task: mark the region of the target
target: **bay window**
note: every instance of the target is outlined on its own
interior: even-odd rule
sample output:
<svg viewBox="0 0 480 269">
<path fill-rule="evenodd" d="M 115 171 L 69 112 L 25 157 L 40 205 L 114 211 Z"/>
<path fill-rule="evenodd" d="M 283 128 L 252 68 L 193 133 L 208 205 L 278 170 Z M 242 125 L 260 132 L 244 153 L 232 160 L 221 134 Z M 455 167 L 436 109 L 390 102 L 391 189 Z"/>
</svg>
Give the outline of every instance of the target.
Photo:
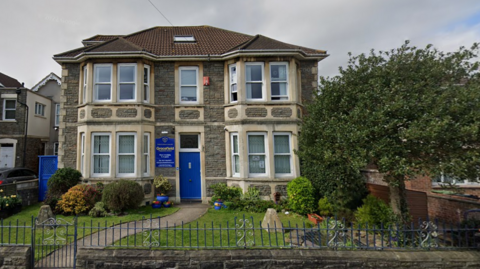
<svg viewBox="0 0 480 269">
<path fill-rule="evenodd" d="M 232 162 L 232 175 L 234 176 L 238 176 L 240 173 L 240 162 L 238 136 L 238 134 L 236 133 L 232 133 L 231 136 L 231 142 Z"/>
<path fill-rule="evenodd" d="M 271 100 L 288 100 L 288 63 L 275 63 L 271 62 L 270 65 L 270 69 L 271 91 Z"/>
<path fill-rule="evenodd" d="M 112 64 L 96 64 L 94 67 L 94 101 L 111 101 L 112 74 Z"/>
<path fill-rule="evenodd" d="M 83 175 L 84 174 L 85 158 L 85 133 L 81 133 L 81 144 L 80 167 L 80 171 Z"/>
<path fill-rule="evenodd" d="M 179 67 L 180 85 L 179 84 L 180 91 L 180 103 L 198 103 L 198 67 Z"/>
<path fill-rule="evenodd" d="M 83 68 L 83 94 L 82 92 L 83 96 L 83 103 L 86 103 L 87 102 L 86 98 L 87 84 L 87 67 L 86 64 Z"/>
<path fill-rule="evenodd" d="M 136 64 L 118 64 L 118 101 L 135 101 L 136 97 L 135 91 L 136 87 Z"/>
<path fill-rule="evenodd" d="M 290 133 L 274 133 L 274 166 L 276 175 L 291 175 L 291 158 Z"/>
<path fill-rule="evenodd" d="M 263 176 L 267 175 L 267 170 L 266 165 L 267 167 L 266 152 L 266 133 L 247 133 L 248 141 L 248 152 L 249 174 L 251 176 Z"/>
<path fill-rule="evenodd" d="M 143 174 L 145 175 L 149 175 L 150 173 L 150 135 L 149 133 L 145 133 L 144 135 L 143 154 Z"/>
<path fill-rule="evenodd" d="M 144 65 L 144 71 L 143 75 L 144 79 L 143 92 L 143 101 L 145 102 L 149 102 L 149 98 L 150 86 L 149 88 L 150 82 L 150 66 L 148 65 Z"/>
<path fill-rule="evenodd" d="M 229 69 L 230 73 L 229 72 L 230 82 L 230 101 L 232 102 L 236 102 L 238 101 L 237 86 L 237 79 L 236 64 L 232 64 L 234 65 L 230 65 Z"/>
<path fill-rule="evenodd" d="M 93 166 L 92 175 L 97 177 L 102 176 L 110 176 L 110 133 L 93 133 L 92 136 L 93 143 L 92 144 L 92 160 Z"/>
<path fill-rule="evenodd" d="M 117 176 L 135 176 L 135 165 L 136 143 L 136 137 L 135 133 L 117 133 Z"/>
<path fill-rule="evenodd" d="M 246 63 L 245 66 L 246 74 L 245 78 L 246 86 L 247 100 L 264 100 L 264 92 L 263 94 L 264 88 L 263 82 L 264 74 L 263 76 L 264 70 L 264 63 Z"/>
</svg>

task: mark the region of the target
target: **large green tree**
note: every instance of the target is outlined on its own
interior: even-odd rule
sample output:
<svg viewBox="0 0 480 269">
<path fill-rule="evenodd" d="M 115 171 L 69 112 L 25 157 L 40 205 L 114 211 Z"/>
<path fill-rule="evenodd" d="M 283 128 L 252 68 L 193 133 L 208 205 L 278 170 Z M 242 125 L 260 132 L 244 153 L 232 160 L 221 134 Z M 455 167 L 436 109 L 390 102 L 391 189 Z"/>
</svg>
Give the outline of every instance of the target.
<svg viewBox="0 0 480 269">
<path fill-rule="evenodd" d="M 320 78 L 319 90 L 314 101 L 308 107 L 308 115 L 304 118 L 300 140 L 299 155 L 302 161 L 302 173 L 309 178 L 322 195 L 331 196 L 343 189 L 344 196 L 354 195 L 360 178 L 360 170 L 368 165 L 375 165 L 384 177 L 390 187 L 390 203 L 395 213 L 405 220 L 409 217 L 405 196 L 405 180 L 413 179 L 420 174 L 433 176 L 441 172 L 463 178 L 475 178 L 479 176 L 480 160 L 480 89 L 479 64 L 477 60 L 478 45 L 474 44 L 470 49 L 462 48 L 452 53 L 443 53 L 430 45 L 425 48 L 410 47 L 408 40 L 400 48 L 355 56 L 350 55 L 348 66 L 340 70 L 340 75 L 332 78 Z"/>
</svg>

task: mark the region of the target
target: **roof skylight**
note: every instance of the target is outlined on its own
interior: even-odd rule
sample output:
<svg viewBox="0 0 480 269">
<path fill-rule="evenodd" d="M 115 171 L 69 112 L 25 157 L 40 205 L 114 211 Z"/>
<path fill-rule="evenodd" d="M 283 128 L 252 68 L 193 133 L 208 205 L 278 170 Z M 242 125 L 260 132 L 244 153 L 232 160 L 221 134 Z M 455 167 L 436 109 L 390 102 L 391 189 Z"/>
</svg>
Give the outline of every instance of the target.
<svg viewBox="0 0 480 269">
<path fill-rule="evenodd" d="M 192 35 L 178 35 L 174 36 L 174 42 L 181 43 L 189 43 L 196 42 L 195 37 Z"/>
</svg>

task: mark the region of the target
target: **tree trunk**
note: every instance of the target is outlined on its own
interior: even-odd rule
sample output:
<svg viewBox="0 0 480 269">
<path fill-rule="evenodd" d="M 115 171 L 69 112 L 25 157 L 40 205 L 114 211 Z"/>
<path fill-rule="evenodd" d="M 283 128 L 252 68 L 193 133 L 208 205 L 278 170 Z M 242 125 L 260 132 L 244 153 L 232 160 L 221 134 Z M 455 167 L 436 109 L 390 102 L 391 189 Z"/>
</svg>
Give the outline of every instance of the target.
<svg viewBox="0 0 480 269">
<path fill-rule="evenodd" d="M 394 213 L 399 219 L 403 223 L 408 223 L 411 219 L 406 198 L 406 191 L 405 184 L 403 176 L 397 176 L 393 178 L 394 179 L 389 181 L 390 197 L 390 205 Z"/>
</svg>

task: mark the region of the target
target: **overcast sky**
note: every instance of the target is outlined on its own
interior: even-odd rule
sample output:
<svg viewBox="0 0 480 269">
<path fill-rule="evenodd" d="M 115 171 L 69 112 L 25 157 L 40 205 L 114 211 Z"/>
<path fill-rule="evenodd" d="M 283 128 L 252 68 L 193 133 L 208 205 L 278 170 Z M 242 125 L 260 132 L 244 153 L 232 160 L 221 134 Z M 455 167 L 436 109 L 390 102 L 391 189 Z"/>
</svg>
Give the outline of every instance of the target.
<svg viewBox="0 0 480 269">
<path fill-rule="evenodd" d="M 455 50 L 460 46 L 469 46 L 474 42 L 480 42 L 480 0 L 458 0 L 454 1 L 440 0 L 423 1 L 419 0 L 348 0 L 271 1 L 251 0 L 246 1 L 212 0 L 179 0 L 173 1 L 151 0 L 174 26 L 199 25 L 209 25 L 252 35 L 261 34 L 285 42 L 317 49 L 327 50 L 330 56 L 319 64 L 319 75 L 330 76 L 338 74 L 338 67 L 346 65 L 348 59 L 347 52 L 355 54 L 367 52 L 371 49 L 384 50 L 398 47 L 408 38 L 414 45 L 423 46 L 430 43 L 445 51 Z M 169 26 L 170 24 L 147 0 L 131 1 L 109 0 L 87 0 L 77 1 L 55 0 L 0 0 L 0 71 L 25 83 L 26 87 L 31 88 L 51 71 L 60 75 L 61 67 L 52 59 L 52 55 L 82 46 L 81 40 L 98 34 L 128 34 L 155 26 Z"/>
</svg>

